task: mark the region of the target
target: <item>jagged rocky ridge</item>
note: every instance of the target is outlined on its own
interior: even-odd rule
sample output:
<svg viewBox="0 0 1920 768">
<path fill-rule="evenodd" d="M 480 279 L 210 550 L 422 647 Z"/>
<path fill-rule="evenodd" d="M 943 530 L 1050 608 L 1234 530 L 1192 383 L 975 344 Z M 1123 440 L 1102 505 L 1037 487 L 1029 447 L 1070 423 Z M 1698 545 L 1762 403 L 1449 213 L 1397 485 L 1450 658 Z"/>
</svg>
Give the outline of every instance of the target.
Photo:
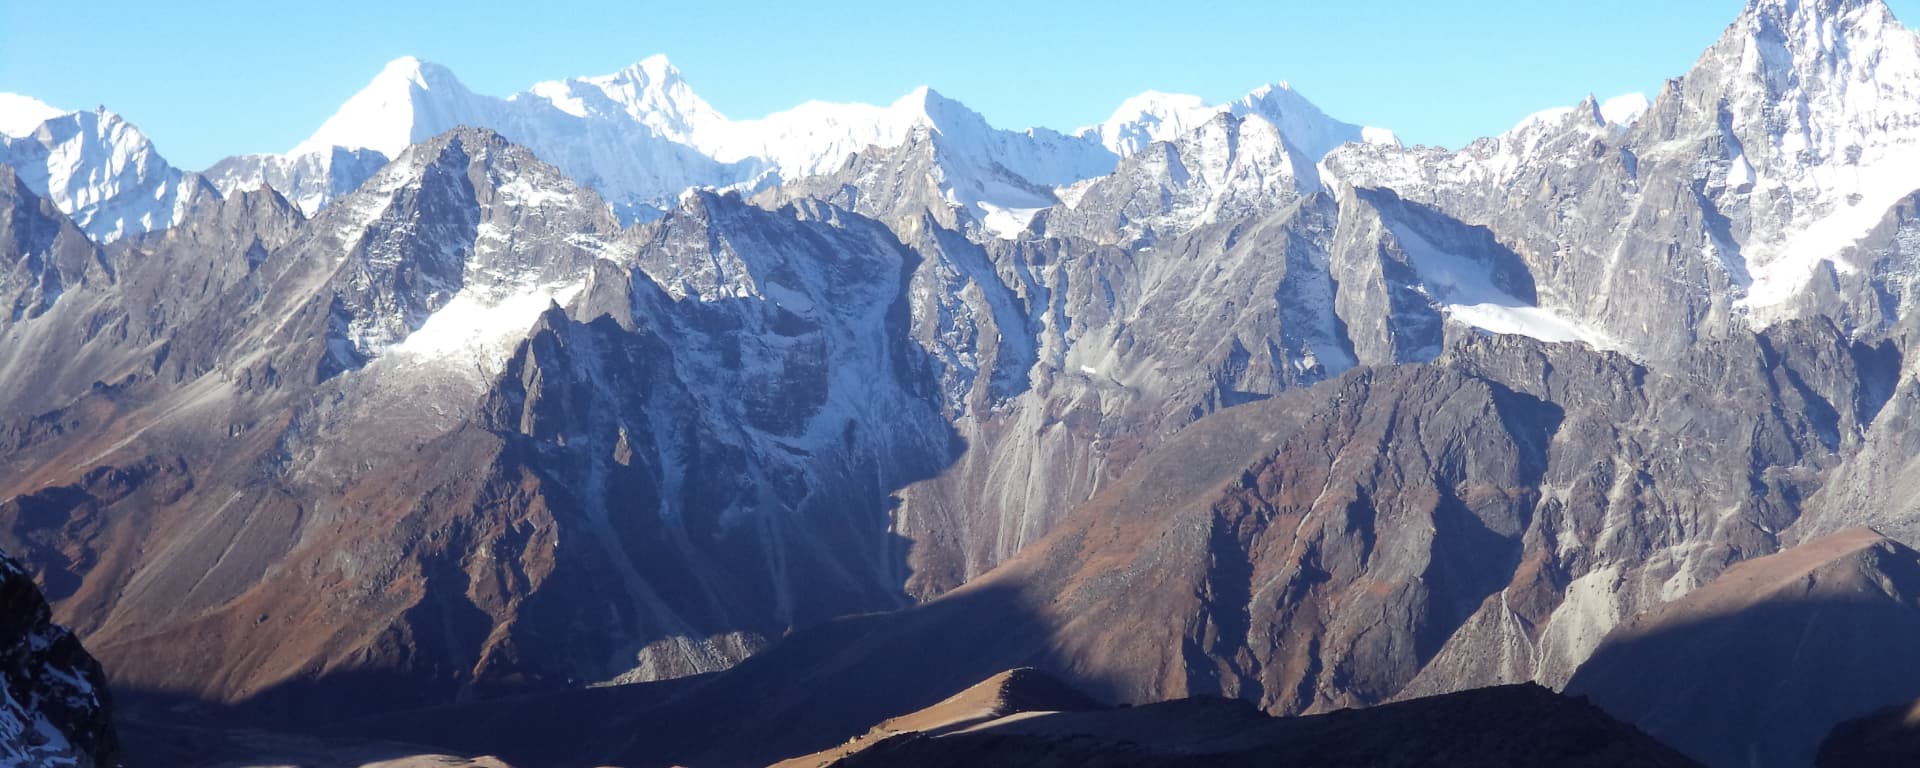
<svg viewBox="0 0 1920 768">
<path fill-rule="evenodd" d="M 923 123 L 749 198 L 706 191 L 680 196 L 655 221 L 630 228 L 602 196 L 497 133 L 466 128 L 432 136 L 322 208 L 190 177 L 179 219 L 165 232 L 100 243 L 24 180 L 7 185 L 5 317 L 0 319 L 0 521 L 57 606 L 124 684 L 291 714 L 378 692 L 385 707 L 592 681 L 657 679 L 729 667 L 793 628 L 947 595 L 848 652 L 880 654 L 951 622 L 1019 627 L 946 663 L 1038 663 L 1129 702 L 1220 692 L 1293 714 L 1511 681 L 1566 685 L 1615 627 L 1712 582 L 1733 565 L 1863 521 L 1910 538 L 1904 468 L 1911 460 L 1910 191 L 1836 185 L 1835 167 L 1890 168 L 1917 134 L 1882 109 L 1908 80 L 1915 39 L 1876 2 L 1755 0 L 1702 61 L 1635 116 L 1589 100 L 1458 152 L 1347 143 L 1323 158 L 1281 118 L 1229 108 L 1114 161 L 1114 172 L 1062 190 L 1028 177 L 975 174 L 992 155 Z M 1028 225 L 997 231 L 956 180 L 995 181 L 1045 202 Z M 1831 253 L 1782 245 L 1815 222 L 1853 222 Z M 942 608 L 1011 593 L 999 608 Z"/>
</svg>

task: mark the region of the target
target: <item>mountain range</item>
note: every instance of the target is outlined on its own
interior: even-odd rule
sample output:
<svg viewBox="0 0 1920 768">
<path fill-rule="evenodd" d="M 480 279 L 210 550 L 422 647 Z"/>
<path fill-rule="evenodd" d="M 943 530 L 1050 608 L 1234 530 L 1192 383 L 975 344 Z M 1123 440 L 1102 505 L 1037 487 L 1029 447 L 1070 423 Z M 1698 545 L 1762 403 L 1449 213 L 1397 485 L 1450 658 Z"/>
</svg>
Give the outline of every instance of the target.
<svg viewBox="0 0 1920 768">
<path fill-rule="evenodd" d="M 612 75 L 542 83 L 505 99 L 471 93 L 444 67 L 400 58 L 289 153 L 232 157 L 200 172 L 172 168 L 127 119 L 0 96 L 0 538 L 105 670 L 133 732 L 194 740 L 207 722 L 479 754 L 497 737 L 554 745 L 564 763 L 746 765 L 821 752 L 1013 668 L 1031 668 L 1097 700 L 1131 705 L 1226 696 L 1273 716 L 1315 716 L 1483 689 L 1486 711 L 1559 706 L 1525 683 L 1587 696 L 1609 714 L 1709 765 L 1805 765 L 1834 724 L 1920 698 L 1904 639 L 1920 606 L 1920 494 L 1914 493 L 1920 309 L 1920 40 L 1878 0 L 1750 0 L 1718 41 L 1654 97 L 1586 98 L 1459 149 L 1402 146 L 1390 132 L 1334 120 L 1283 83 L 1226 103 L 1148 92 L 1085 129 L 1005 131 L 929 88 L 887 106 L 812 103 L 752 121 L 719 115 L 659 56 Z M 1006 723 L 982 736 L 901 742 L 859 760 L 952 759 L 1001 744 L 1052 755 L 1054 736 Z M 1626 734 L 1568 707 L 1568 732 Z M 479 712 L 522 734 L 461 730 Z M 1279 725 L 1296 750 L 1322 725 Z M 1104 718 L 1066 718 L 1063 726 L 1110 734 Z"/>
</svg>

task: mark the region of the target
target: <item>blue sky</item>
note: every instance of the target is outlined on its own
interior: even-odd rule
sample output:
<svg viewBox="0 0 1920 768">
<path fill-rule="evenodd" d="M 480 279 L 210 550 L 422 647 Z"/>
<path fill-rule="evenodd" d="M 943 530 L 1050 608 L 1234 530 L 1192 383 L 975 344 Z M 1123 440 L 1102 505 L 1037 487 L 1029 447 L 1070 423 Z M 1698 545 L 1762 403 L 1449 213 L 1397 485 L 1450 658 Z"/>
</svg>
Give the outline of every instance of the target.
<svg viewBox="0 0 1920 768">
<path fill-rule="evenodd" d="M 1535 109 L 1573 103 L 1584 96 L 1656 91 L 1665 78 L 1681 74 L 1739 13 L 1743 0 L 1615 0 L 1598 4 L 1523 0 L 1203 0 L 933 3 L 866 0 L 832 2 L 594 2 L 554 0 L 538 3 L 343 0 L 321 3 L 214 0 L 170 4 L 101 0 L 85 3 L 0 2 L 0 91 L 20 92 L 70 110 L 104 105 L 134 120 L 178 166 L 200 168 L 227 154 L 285 151 L 308 134 L 392 58 L 410 54 L 449 66 L 475 91 L 504 96 L 540 80 L 609 72 L 654 53 L 666 53 L 703 97 L 731 118 L 757 117 L 810 98 L 885 103 L 924 83 L 968 104 L 1004 128 L 1043 124 L 1065 130 L 1100 121 L 1125 97 L 1150 88 L 1230 99 L 1268 81 L 1287 80 L 1336 118 L 1395 129 L 1408 142 L 1454 146 L 1504 129 Z M 1889 2 L 1904 19 L 1920 14 L 1920 0 Z"/>
</svg>

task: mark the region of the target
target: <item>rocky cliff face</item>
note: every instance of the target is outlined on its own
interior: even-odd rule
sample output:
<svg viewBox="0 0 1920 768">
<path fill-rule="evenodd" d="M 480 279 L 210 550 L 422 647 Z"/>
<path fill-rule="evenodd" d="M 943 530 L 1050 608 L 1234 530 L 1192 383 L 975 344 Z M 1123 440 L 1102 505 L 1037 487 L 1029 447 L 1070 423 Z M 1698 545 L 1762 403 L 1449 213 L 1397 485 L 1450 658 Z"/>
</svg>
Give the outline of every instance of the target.
<svg viewBox="0 0 1920 768">
<path fill-rule="evenodd" d="M 115 766 L 119 754 L 104 673 L 72 633 L 52 622 L 48 605 L 28 573 L 11 558 L 0 554 L 0 761 L 18 765 L 74 766 L 86 768 Z"/>
<path fill-rule="evenodd" d="M 1 514 L 70 612 L 126 686 L 187 690 L 217 701 L 303 707 L 404 682 L 422 702 L 468 690 L 692 674 L 729 665 L 794 624 L 903 604 L 905 543 L 886 531 L 888 491 L 935 473 L 956 449 L 936 407 L 919 396 L 925 353 L 908 342 L 902 287 L 915 256 L 880 225 L 815 202 L 767 212 L 730 197 L 698 196 L 655 225 L 621 233 L 591 194 L 491 133 L 463 131 L 420 145 L 311 221 L 271 191 L 214 200 L 160 238 L 117 246 L 98 258 L 122 268 L 60 298 L 54 311 L 5 329 L 35 364 L 10 369 L 13 486 Z M 307 690 L 313 679 L 334 679 L 343 689 Z M 363 684 L 347 670 L 383 669 Z M 79 364 L 52 365 L 57 349 Z"/>
</svg>

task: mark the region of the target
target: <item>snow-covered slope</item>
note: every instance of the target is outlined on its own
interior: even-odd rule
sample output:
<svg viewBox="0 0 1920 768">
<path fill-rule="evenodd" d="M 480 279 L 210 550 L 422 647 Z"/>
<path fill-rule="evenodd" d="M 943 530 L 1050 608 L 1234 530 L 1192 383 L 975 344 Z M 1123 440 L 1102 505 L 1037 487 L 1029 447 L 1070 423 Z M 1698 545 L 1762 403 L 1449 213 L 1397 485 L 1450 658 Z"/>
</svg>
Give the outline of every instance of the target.
<svg viewBox="0 0 1920 768">
<path fill-rule="evenodd" d="M 0 649 L 0 765 L 87 768 L 117 765 L 118 745 L 111 722 L 111 705 L 104 673 L 70 630 L 53 622 L 48 605 L 35 584 L 33 575 L 7 554 L 0 554 Z"/>
<path fill-rule="evenodd" d="M 1016 132 L 999 130 L 963 104 L 926 87 L 920 87 L 888 106 L 813 102 L 759 119 L 716 124 L 710 132 L 694 136 L 694 143 L 721 160 L 762 160 L 787 179 L 830 173 L 844 163 L 848 155 L 872 146 L 891 147 L 906 143 L 916 128 L 930 128 L 940 137 L 944 150 L 962 153 L 985 168 L 995 163 L 1031 182 L 1056 187 L 1112 171 L 1115 156 L 1093 142 L 1044 129 Z"/>
<path fill-rule="evenodd" d="M 655 55 L 611 75 L 537 83 L 526 93 L 511 97 L 509 101 L 540 100 L 567 114 L 580 118 L 626 117 L 651 129 L 656 135 L 681 143 L 695 143 L 695 136 L 705 135 L 727 123 L 727 119 L 697 95 L 665 56 Z"/>
<path fill-rule="evenodd" d="M 199 182 L 168 164 L 138 128 L 113 112 L 98 110 L 53 115 L 17 135 L 0 136 L 0 162 L 14 167 L 25 186 L 53 201 L 92 237 L 102 242 L 169 227 L 175 222 Z M 10 132 L 32 117 L 45 115 L 50 108 L 29 99 L 15 97 L 0 105 Z"/>
<path fill-rule="evenodd" d="M 1890 208 L 1920 187 L 1913 170 L 1920 165 L 1920 35 L 1900 24 L 1885 4 L 1876 0 L 1751 0 L 1748 9 L 1681 85 L 1686 95 L 1719 93 L 1727 167 L 1723 206 L 1751 205 L 1755 213 L 1738 253 L 1751 280 L 1744 303 L 1763 322 L 1806 287 L 1820 263 L 1828 261 L 1843 275 L 1860 267 L 1841 254 L 1884 218 Z"/>
</svg>

